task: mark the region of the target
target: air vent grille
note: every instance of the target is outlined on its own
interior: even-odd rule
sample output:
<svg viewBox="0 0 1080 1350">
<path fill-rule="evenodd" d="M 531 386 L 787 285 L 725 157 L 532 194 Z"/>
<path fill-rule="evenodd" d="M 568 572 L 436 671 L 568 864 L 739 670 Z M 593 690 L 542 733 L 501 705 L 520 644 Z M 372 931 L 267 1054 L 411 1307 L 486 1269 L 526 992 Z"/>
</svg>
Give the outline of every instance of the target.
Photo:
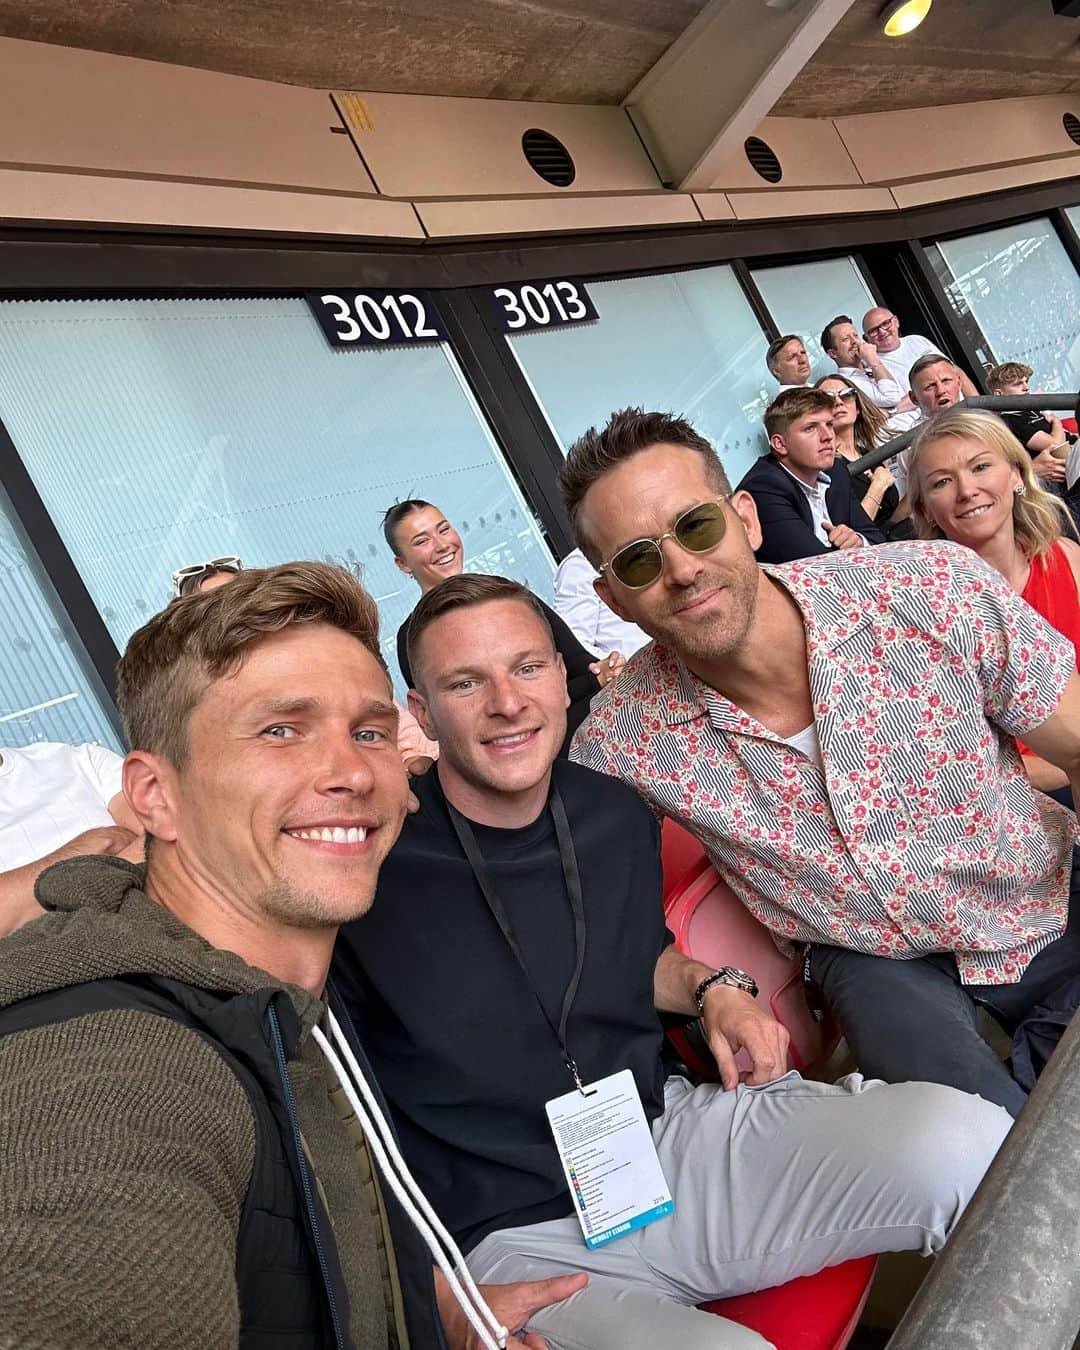
<svg viewBox="0 0 1080 1350">
<path fill-rule="evenodd" d="M 1066 132 L 1075 144 L 1080 145 L 1080 118 L 1070 112 L 1064 114 L 1063 119 L 1063 125 Z"/>
<path fill-rule="evenodd" d="M 758 137 L 748 137 L 743 145 L 749 162 L 757 174 L 770 183 L 779 183 L 782 177 L 782 168 L 779 160 L 772 148 Z"/>
<path fill-rule="evenodd" d="M 574 162 L 568 150 L 556 137 L 541 129 L 526 130 L 522 138 L 522 147 L 526 160 L 537 175 L 552 186 L 567 187 L 574 181 L 576 174 Z"/>
</svg>

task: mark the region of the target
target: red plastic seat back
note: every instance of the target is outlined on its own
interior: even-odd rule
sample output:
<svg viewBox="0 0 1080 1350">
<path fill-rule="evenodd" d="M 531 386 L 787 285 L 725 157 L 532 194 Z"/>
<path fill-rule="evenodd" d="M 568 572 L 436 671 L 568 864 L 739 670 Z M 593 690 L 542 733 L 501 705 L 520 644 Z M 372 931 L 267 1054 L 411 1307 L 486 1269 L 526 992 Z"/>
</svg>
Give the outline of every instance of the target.
<svg viewBox="0 0 1080 1350">
<path fill-rule="evenodd" d="M 669 821 L 664 826 L 665 916 L 680 951 L 710 966 L 735 965 L 751 973 L 760 987 L 760 1001 L 769 1005 L 773 1016 L 785 1026 L 791 1037 L 792 1067 L 802 1069 L 823 1059 L 835 1042 L 835 1030 L 830 1024 L 816 1022 L 808 1008 L 803 989 L 799 959 L 781 954 L 768 930 L 755 919 L 715 871 L 701 845 L 683 829 Z M 669 886 L 668 862 L 671 858 L 672 880 Z M 750 1066 L 740 1057 L 739 1068 Z"/>
</svg>

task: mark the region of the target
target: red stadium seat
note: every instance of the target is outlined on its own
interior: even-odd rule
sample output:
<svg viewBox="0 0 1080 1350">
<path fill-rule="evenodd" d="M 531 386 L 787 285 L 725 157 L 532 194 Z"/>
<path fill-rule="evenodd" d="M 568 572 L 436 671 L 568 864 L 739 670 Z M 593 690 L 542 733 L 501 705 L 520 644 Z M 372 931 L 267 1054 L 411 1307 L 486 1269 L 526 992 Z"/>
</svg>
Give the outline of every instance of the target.
<svg viewBox="0 0 1080 1350">
<path fill-rule="evenodd" d="M 779 1350 L 843 1350 L 853 1335 L 867 1299 L 876 1263 L 876 1257 L 868 1255 L 793 1281 L 777 1288 L 701 1305 L 704 1310 L 724 1317 L 757 1332 Z"/>
<path fill-rule="evenodd" d="M 768 1000 L 773 1015 L 791 1034 L 791 1067 L 805 1069 L 823 1061 L 837 1044 L 838 1033 L 831 1021 L 816 1022 L 810 1012 L 803 991 L 799 959 L 781 954 L 768 931 L 742 905 L 712 867 L 700 844 L 684 829 L 668 819 L 663 828 L 664 902 L 667 922 L 679 950 L 713 967 L 731 963 L 752 973 L 760 988 L 762 1001 Z M 714 1077 L 716 1073 L 691 1052 L 690 1068 L 705 1077 Z M 677 1035 L 673 1038 L 681 1054 L 689 1049 Z"/>
<path fill-rule="evenodd" d="M 832 1024 L 814 1022 L 803 994 L 799 961 L 780 954 L 767 930 L 745 909 L 715 871 L 701 847 L 686 830 L 668 820 L 663 825 L 662 846 L 665 914 L 679 950 L 712 966 L 733 964 L 752 972 L 775 1017 L 785 1025 L 791 1036 L 793 1067 L 801 1068 L 823 1060 L 835 1045 L 838 1036 Z M 779 1350 L 843 1350 L 854 1332 L 867 1297 L 876 1264 L 874 1256 L 846 1262 L 776 1288 L 703 1304 L 702 1308 L 758 1332 Z M 715 1065 L 705 1063 L 677 1031 L 670 1036 L 692 1071 L 715 1079 Z"/>
</svg>

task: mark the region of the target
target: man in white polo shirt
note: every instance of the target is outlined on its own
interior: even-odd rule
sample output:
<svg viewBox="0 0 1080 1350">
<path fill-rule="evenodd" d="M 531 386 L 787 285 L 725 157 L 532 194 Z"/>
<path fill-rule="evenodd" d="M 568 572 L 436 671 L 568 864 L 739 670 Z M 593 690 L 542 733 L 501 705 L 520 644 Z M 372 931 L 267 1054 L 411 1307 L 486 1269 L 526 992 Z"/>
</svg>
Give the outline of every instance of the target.
<svg viewBox="0 0 1080 1350">
<path fill-rule="evenodd" d="M 881 362 L 906 395 L 894 410 L 900 413 L 917 409 L 910 392 L 910 372 L 916 361 L 927 355 L 941 352 L 941 347 L 922 335 L 914 334 L 901 336 L 897 317 L 886 307 L 874 307 L 863 316 L 863 335 L 866 343 L 873 345 Z M 979 393 L 968 376 L 960 371 L 963 397 L 972 397 Z"/>
<path fill-rule="evenodd" d="M 41 913 L 33 894 L 37 876 L 55 861 L 84 854 L 113 854 L 140 863 L 143 855 L 142 831 L 121 792 L 122 757 L 96 744 L 73 745 L 42 742 L 18 748 L 5 747 L 0 754 L 0 937 Z"/>
</svg>

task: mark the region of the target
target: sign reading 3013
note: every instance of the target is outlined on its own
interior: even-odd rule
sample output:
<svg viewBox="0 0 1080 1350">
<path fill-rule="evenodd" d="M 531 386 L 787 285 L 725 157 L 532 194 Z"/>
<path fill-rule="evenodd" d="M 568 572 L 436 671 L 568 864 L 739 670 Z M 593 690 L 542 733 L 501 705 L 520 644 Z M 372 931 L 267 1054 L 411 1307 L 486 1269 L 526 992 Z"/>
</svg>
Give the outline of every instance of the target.
<svg viewBox="0 0 1080 1350">
<path fill-rule="evenodd" d="M 593 321 L 600 318 L 582 280 L 564 278 L 495 287 L 487 294 L 502 331 L 509 333 L 532 331 Z"/>
<path fill-rule="evenodd" d="M 449 340 L 429 292 L 423 290 L 401 291 L 376 288 L 340 290 L 332 292 L 307 292 L 304 297 L 331 345 L 342 348 L 398 345 L 405 343 L 426 343 Z"/>
</svg>

